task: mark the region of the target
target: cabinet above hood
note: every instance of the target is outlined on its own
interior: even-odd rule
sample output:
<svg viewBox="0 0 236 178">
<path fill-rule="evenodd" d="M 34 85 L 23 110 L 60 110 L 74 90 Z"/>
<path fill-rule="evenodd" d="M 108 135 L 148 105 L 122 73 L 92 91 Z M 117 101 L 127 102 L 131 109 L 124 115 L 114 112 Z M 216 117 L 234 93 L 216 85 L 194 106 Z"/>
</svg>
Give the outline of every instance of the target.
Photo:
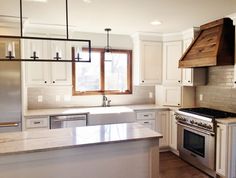
<svg viewBox="0 0 236 178">
<path fill-rule="evenodd" d="M 201 26 L 198 36 L 194 39 L 192 43 L 182 56 L 179 62 L 179 68 L 184 68 L 205 67 L 211 66 L 230 65 L 234 65 L 235 45 L 235 28 L 233 22 L 230 18 L 224 18 Z"/>
</svg>

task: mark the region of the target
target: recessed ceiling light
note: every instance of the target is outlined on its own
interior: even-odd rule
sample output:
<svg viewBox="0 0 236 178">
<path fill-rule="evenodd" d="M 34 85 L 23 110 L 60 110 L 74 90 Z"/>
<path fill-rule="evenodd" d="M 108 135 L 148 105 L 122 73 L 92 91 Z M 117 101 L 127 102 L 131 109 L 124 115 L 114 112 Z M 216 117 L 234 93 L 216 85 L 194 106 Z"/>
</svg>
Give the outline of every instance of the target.
<svg viewBox="0 0 236 178">
<path fill-rule="evenodd" d="M 154 21 L 153 21 L 149 24 L 154 25 L 160 25 L 162 23 L 160 21 L 156 20 Z"/>
</svg>

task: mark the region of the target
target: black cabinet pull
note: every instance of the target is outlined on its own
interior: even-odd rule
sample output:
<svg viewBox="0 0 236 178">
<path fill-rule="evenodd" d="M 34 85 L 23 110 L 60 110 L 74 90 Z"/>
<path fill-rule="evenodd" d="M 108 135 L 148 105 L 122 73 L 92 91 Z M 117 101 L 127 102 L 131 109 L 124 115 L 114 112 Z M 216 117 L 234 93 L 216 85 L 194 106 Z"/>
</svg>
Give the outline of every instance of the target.
<svg viewBox="0 0 236 178">
<path fill-rule="evenodd" d="M 236 80 L 234 83 L 236 84 Z"/>
<path fill-rule="evenodd" d="M 47 83 L 47 81 L 44 81 L 44 83 Z"/>
<path fill-rule="evenodd" d="M 55 81 L 52 82 L 55 83 Z"/>
<path fill-rule="evenodd" d="M 178 82 L 180 83 L 182 81 L 179 80 Z"/>
<path fill-rule="evenodd" d="M 191 82 L 189 81 L 188 81 L 189 83 Z"/>
</svg>

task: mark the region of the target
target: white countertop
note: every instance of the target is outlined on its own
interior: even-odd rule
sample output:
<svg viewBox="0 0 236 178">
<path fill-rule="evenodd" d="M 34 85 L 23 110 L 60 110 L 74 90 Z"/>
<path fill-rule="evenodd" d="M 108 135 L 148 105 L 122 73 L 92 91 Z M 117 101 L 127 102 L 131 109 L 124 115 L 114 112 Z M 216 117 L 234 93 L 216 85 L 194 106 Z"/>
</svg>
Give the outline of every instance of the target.
<svg viewBox="0 0 236 178">
<path fill-rule="evenodd" d="M 67 148 L 83 146 L 88 145 L 105 144 L 109 143 L 130 141 L 148 139 L 157 139 L 162 138 L 162 135 L 154 131 L 139 124 L 135 123 L 116 124 L 92 126 L 84 127 L 70 128 L 58 129 L 24 132 L 2 133 L 0 135 L 0 155 L 13 154 L 44 151 L 56 149 L 63 149 Z"/>
<path fill-rule="evenodd" d="M 45 109 L 29 110 L 24 113 L 25 118 L 26 117 L 39 116 L 48 116 L 57 115 L 76 114 L 100 114 L 113 113 L 130 112 L 140 110 L 150 110 L 154 109 L 163 110 L 169 110 L 169 107 L 166 107 L 154 105 L 129 105 L 125 106 L 121 106 L 103 107 L 77 108 L 69 108 L 51 109 Z"/>
</svg>

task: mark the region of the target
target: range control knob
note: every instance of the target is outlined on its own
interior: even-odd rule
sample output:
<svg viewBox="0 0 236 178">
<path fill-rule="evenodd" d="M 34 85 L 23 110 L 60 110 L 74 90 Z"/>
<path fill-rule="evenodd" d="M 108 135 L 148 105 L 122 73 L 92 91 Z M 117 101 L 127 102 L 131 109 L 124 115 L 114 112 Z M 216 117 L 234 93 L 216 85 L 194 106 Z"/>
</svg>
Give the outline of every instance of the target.
<svg viewBox="0 0 236 178">
<path fill-rule="evenodd" d="M 190 123 L 193 124 L 194 124 L 194 120 L 190 120 Z"/>
</svg>

